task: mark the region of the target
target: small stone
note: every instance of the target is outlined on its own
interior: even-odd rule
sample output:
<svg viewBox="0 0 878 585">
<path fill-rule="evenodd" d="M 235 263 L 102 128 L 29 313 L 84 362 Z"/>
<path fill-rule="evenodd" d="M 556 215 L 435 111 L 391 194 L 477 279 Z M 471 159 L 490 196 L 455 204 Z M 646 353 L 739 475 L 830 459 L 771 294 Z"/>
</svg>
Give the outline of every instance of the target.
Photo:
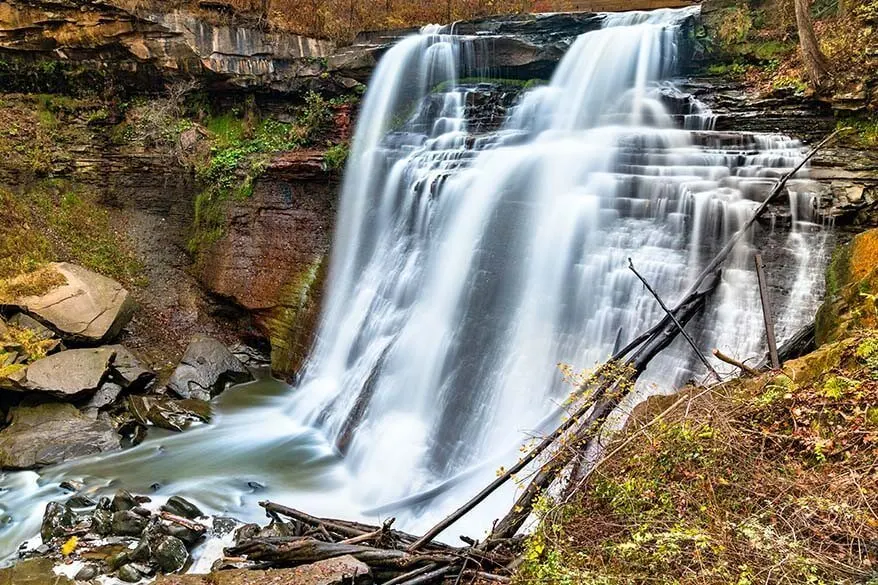
<svg viewBox="0 0 878 585">
<path fill-rule="evenodd" d="M 112 532 L 112 526 L 113 514 L 108 510 L 98 508 L 92 515 L 92 523 L 91 530 L 97 534 L 102 536 L 106 536 Z"/>
<path fill-rule="evenodd" d="M 137 569 L 130 565 L 123 565 L 119 570 L 117 574 L 119 579 L 125 582 L 134 583 L 138 582 L 144 577 Z"/>
<path fill-rule="evenodd" d="M 213 533 L 217 536 L 223 536 L 233 531 L 240 523 L 237 519 L 230 517 L 225 517 L 219 516 L 214 518 L 213 527 Z"/>
<path fill-rule="evenodd" d="M 95 578 L 99 575 L 99 570 L 97 566 L 93 564 L 86 564 L 75 574 L 74 579 L 76 581 L 89 581 Z"/>
<path fill-rule="evenodd" d="M 139 536 L 148 523 L 147 519 L 129 510 L 114 512 L 112 520 L 112 533 L 121 536 Z"/>
<path fill-rule="evenodd" d="M 265 488 L 264 484 L 254 481 L 249 481 L 247 485 L 248 485 L 252 490 L 257 491 L 261 490 Z"/>
<path fill-rule="evenodd" d="M 132 563 L 129 565 L 143 575 L 148 577 L 153 575 L 157 571 L 154 567 L 150 565 L 141 563 Z"/>
<path fill-rule="evenodd" d="M 152 554 L 162 571 L 166 573 L 172 573 L 181 569 L 187 561 L 189 556 L 186 546 L 181 540 L 172 536 L 165 536 L 156 540 L 155 544 L 152 548 Z"/>
<path fill-rule="evenodd" d="M 128 556 L 131 561 L 136 561 L 145 562 L 149 561 L 150 555 L 150 550 L 147 537 L 142 537 L 135 548 L 128 551 Z"/>
<path fill-rule="evenodd" d="M 187 518 L 192 519 L 204 516 L 203 512 L 196 506 L 184 498 L 177 496 L 173 496 L 159 509 L 173 514 Z"/>
<path fill-rule="evenodd" d="M 132 494 L 126 490 L 120 489 L 114 495 L 111 505 L 111 510 L 115 512 L 129 510 L 137 506 L 138 502 Z"/>
<path fill-rule="evenodd" d="M 72 492 L 77 492 L 84 488 L 84 484 L 78 481 L 72 480 L 65 480 L 59 484 L 59 487 L 64 490 Z"/>
<path fill-rule="evenodd" d="M 50 502 L 46 508 L 41 526 L 40 533 L 43 542 L 47 543 L 53 538 L 64 535 L 68 529 L 72 528 L 75 523 L 75 515 L 71 509 L 65 505 L 57 502 Z"/>
<path fill-rule="evenodd" d="M 141 516 L 148 518 L 152 515 L 151 511 L 141 506 L 137 506 L 137 507 L 131 509 L 131 511 Z"/>
<path fill-rule="evenodd" d="M 155 482 L 150 485 L 150 489 L 155 492 L 161 489 L 161 484 L 157 482 Z"/>
<path fill-rule="evenodd" d="M 96 506 L 96 502 L 92 499 L 85 495 L 81 494 L 78 494 L 73 496 L 67 501 L 67 505 L 72 508 L 76 509 L 91 508 Z"/>
<path fill-rule="evenodd" d="M 123 551 L 112 555 L 106 558 L 105 562 L 111 571 L 119 568 L 126 564 L 130 561 L 129 553 L 127 551 Z"/>
<path fill-rule="evenodd" d="M 107 510 L 111 509 L 112 502 L 109 497 L 104 496 L 98 500 L 97 509 Z"/>
</svg>

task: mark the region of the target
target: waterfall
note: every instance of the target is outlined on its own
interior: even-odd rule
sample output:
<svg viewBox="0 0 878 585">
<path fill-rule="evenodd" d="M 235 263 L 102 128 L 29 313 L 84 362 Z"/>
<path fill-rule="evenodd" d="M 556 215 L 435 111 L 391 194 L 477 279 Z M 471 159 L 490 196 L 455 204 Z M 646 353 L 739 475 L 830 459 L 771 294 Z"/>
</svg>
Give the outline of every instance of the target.
<svg viewBox="0 0 878 585">
<path fill-rule="evenodd" d="M 673 303 L 716 250 L 749 217 L 779 177 L 802 159 L 802 145 L 786 137 L 714 132 L 711 112 L 669 82 L 679 66 L 681 27 L 693 9 L 607 15 L 602 29 L 581 35 L 570 47 L 549 84 L 526 92 L 499 127 L 488 132 L 469 130 L 480 84 L 457 82 L 478 68 L 469 58 L 482 38 L 447 35 L 435 26 L 400 42 L 381 60 L 367 93 L 344 183 L 325 308 L 315 347 L 297 386 L 294 415 L 320 427 L 345 456 L 363 504 L 386 502 L 425 489 L 521 443 L 568 392 L 555 365 L 560 362 L 586 369 L 606 359 L 615 347 L 659 320 L 661 310 L 626 268 L 629 257 L 669 303 Z M 752 265 L 753 239 L 737 247 L 705 316 L 689 327 L 706 350 L 717 346 L 744 359 L 762 354 L 761 310 Z M 796 291 L 779 306 L 781 337 L 791 333 L 815 309 L 821 278 L 806 250 L 820 250 L 822 234 L 808 227 L 808 205 L 798 205 L 782 256 L 794 269 Z M 702 373 L 689 347 L 673 344 L 647 371 L 639 393 L 667 391 Z M 796 189 L 807 201 L 809 182 L 796 179 Z"/>
<path fill-rule="evenodd" d="M 390 509 L 403 529 L 420 531 L 489 482 L 494 468 L 514 462 L 521 443 L 558 423 L 551 415 L 570 392 L 557 367 L 560 362 L 581 370 L 602 362 L 619 346 L 662 318 L 661 309 L 627 268 L 628 257 L 671 306 L 703 267 L 763 201 L 777 179 L 803 159 L 802 144 L 785 136 L 715 131 L 712 112 L 672 83 L 681 61 L 680 31 L 693 9 L 604 15 L 603 28 L 580 36 L 570 47 L 549 84 L 531 89 L 509 104 L 495 85 L 472 79 L 489 75 L 491 37 L 452 35 L 447 28 L 431 27 L 398 43 L 384 55 L 369 85 L 345 175 L 325 304 L 315 345 L 294 389 L 268 380 L 240 387 L 218 397 L 216 422 L 171 437 L 158 432 L 132 449 L 73 461 L 36 472 L 0 474 L 0 559 L 13 554 L 21 541 L 37 533 L 45 502 L 68 497 L 57 486 L 64 477 L 81 480 L 93 496 L 120 488 L 151 493 L 156 502 L 176 493 L 197 502 L 205 510 L 260 522 L 259 500 L 271 499 L 326 516 L 359 516 L 371 521 Z M 706 352 L 715 347 L 742 360 L 764 354 L 761 312 L 752 263 L 754 250 L 763 250 L 772 280 L 779 339 L 790 335 L 813 316 L 820 297 L 827 235 L 813 220 L 814 186 L 802 174 L 789 183 L 790 207 L 777 206 L 726 262 L 721 284 L 703 314 L 687 328 Z M 704 374 L 691 349 L 679 339 L 652 362 L 630 402 L 652 393 L 669 392 Z M 511 487 L 493 495 L 454 529 L 476 537 L 511 505 Z M 394 503 L 427 490 L 431 497 L 403 507 Z M 448 478 L 467 479 L 447 492 Z"/>
</svg>

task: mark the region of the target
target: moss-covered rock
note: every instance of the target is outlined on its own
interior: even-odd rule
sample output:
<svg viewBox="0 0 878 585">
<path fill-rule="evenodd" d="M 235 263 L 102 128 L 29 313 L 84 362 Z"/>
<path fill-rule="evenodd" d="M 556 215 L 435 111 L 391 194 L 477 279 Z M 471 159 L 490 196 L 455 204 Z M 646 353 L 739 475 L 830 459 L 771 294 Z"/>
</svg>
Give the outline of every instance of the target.
<svg viewBox="0 0 878 585">
<path fill-rule="evenodd" d="M 857 235 L 850 243 L 840 246 L 835 252 L 827 270 L 826 281 L 826 299 L 818 312 L 816 319 L 816 339 L 818 346 L 841 339 L 858 330 L 878 328 L 878 306 L 875 301 L 878 297 L 878 228 Z"/>
</svg>

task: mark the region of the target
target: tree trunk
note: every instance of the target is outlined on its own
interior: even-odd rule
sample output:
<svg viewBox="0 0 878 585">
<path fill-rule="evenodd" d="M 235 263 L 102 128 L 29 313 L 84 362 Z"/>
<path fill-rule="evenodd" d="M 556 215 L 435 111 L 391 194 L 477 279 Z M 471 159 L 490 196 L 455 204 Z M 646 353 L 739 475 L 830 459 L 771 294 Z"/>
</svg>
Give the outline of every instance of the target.
<svg viewBox="0 0 878 585">
<path fill-rule="evenodd" d="M 815 87 L 820 87 L 828 74 L 828 66 L 825 57 L 820 50 L 813 26 L 810 13 L 810 0 L 794 0 L 798 33 L 803 60 L 809 79 Z"/>
</svg>

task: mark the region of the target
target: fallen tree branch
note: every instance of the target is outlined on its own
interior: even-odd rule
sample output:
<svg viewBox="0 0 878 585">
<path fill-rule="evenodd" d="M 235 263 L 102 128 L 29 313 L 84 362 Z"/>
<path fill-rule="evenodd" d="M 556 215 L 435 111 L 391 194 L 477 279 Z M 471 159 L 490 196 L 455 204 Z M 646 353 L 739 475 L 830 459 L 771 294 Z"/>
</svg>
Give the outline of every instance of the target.
<svg viewBox="0 0 878 585">
<path fill-rule="evenodd" d="M 662 309 L 671 320 L 689 344 L 699 359 L 712 375 L 721 383 L 722 379 L 703 354 L 700 349 L 673 313 L 668 308 L 660 296 L 643 276 L 635 269 L 632 259 L 628 257 L 629 268 L 642 283 L 647 290 L 649 291 L 659 304 Z"/>
<path fill-rule="evenodd" d="M 745 374 L 749 376 L 758 376 L 759 372 L 755 369 L 731 357 L 724 354 L 718 349 L 714 349 L 712 353 L 716 358 L 723 362 L 733 366 L 741 370 Z"/>
</svg>

